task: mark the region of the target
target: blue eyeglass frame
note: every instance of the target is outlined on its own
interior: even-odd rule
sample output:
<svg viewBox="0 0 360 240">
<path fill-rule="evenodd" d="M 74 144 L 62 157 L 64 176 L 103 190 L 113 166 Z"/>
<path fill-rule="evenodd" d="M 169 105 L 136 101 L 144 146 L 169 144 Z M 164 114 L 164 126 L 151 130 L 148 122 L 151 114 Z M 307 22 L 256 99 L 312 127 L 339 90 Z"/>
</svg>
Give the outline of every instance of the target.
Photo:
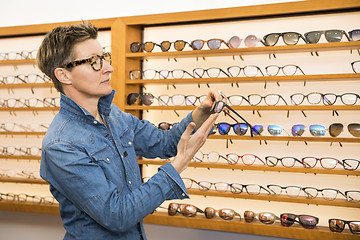
<svg viewBox="0 0 360 240">
<path fill-rule="evenodd" d="M 212 112 L 220 113 L 224 108 L 225 107 L 231 111 L 237 116 L 243 120 L 248 126 L 250 130 L 251 137 L 253 137 L 253 131 L 258 135 L 260 135 L 260 133 L 246 120 L 239 114 L 233 109 L 223 101 L 216 101 L 213 105 L 210 110 Z M 223 105 L 220 105 L 221 104 Z"/>
</svg>

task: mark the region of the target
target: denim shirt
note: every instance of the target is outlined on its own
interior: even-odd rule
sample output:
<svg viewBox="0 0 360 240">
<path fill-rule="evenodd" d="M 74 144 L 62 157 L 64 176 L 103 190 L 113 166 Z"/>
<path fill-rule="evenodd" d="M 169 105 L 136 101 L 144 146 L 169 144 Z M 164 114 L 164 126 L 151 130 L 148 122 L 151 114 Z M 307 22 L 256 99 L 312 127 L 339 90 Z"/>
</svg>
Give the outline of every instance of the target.
<svg viewBox="0 0 360 240">
<path fill-rule="evenodd" d="M 59 112 L 54 118 L 43 140 L 40 175 L 50 184 L 50 191 L 59 203 L 60 213 L 66 233 L 63 239 L 104 239 L 108 240 L 117 239 L 146 239 L 142 222 L 143 218 L 154 211 L 164 200 L 190 198 L 179 174 L 170 163 L 161 166 L 156 174 L 149 179 L 146 183 L 142 184 L 140 172 L 136 156 L 142 156 L 148 158 L 168 158 L 176 155 L 178 142 L 187 125 L 192 121 L 191 113 L 179 123 L 174 125 L 170 130 L 160 130 L 151 123 L 145 120 L 141 120 L 130 114 L 122 111 L 112 103 L 115 91 L 99 100 L 98 109 L 105 123 L 98 122 L 95 117 L 66 95 L 61 94 L 61 107 Z"/>
</svg>

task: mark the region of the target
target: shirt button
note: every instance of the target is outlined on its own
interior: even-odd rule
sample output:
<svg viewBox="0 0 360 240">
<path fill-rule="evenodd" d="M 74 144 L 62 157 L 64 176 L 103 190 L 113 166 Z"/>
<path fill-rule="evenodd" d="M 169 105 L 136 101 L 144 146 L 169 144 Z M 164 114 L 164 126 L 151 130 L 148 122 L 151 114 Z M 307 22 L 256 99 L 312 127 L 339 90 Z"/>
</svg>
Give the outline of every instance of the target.
<svg viewBox="0 0 360 240">
<path fill-rule="evenodd" d="M 97 124 L 98 122 L 96 120 L 92 123 Z"/>
<path fill-rule="evenodd" d="M 185 197 L 185 193 L 182 193 L 182 196 Z"/>
<path fill-rule="evenodd" d="M 132 183 L 129 179 L 129 184 L 133 184 Z"/>
<path fill-rule="evenodd" d="M 105 161 L 110 162 L 110 159 L 108 158 L 105 159 L 107 160 Z"/>
<path fill-rule="evenodd" d="M 132 142 L 130 141 L 127 143 L 130 145 L 132 145 Z"/>
</svg>

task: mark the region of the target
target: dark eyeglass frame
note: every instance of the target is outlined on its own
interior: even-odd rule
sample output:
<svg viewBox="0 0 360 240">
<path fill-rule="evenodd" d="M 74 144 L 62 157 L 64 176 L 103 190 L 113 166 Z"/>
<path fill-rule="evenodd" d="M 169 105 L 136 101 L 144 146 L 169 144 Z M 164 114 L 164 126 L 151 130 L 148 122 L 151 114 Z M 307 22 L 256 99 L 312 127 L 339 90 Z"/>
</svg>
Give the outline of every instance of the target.
<svg viewBox="0 0 360 240">
<path fill-rule="evenodd" d="M 226 77 L 230 77 L 230 75 L 228 75 L 225 71 L 220 68 L 216 67 L 210 67 L 212 68 L 205 69 L 201 68 L 197 68 L 193 69 L 193 75 L 191 75 L 195 78 L 203 78 L 204 74 L 206 73 L 209 78 L 218 78 L 222 72 L 225 76 L 226 74 Z M 218 73 L 217 76 L 213 77 L 214 76 L 210 76 L 209 71 L 215 69 L 220 71 Z M 203 71 L 201 75 L 196 72 L 197 70 L 201 70 Z"/>
<path fill-rule="evenodd" d="M 245 188 L 246 193 L 250 195 L 258 195 L 262 192 L 260 191 L 263 190 L 267 192 L 267 194 L 271 194 L 269 193 L 271 192 L 262 186 L 257 184 L 247 184 L 234 183 L 230 184 L 231 193 L 236 194 L 240 194 L 242 193 L 244 188 Z M 259 191 L 257 193 L 249 192 L 248 187 L 251 187 L 249 186 L 254 186 L 259 187 Z"/>
<path fill-rule="evenodd" d="M 305 39 L 306 43 L 310 44 L 313 43 L 313 44 L 318 43 L 320 39 L 323 34 L 325 35 L 325 40 L 326 38 L 327 42 L 330 42 L 326 36 L 326 33 L 332 31 L 337 31 L 341 33 L 342 34 L 340 40 L 338 41 L 332 41 L 335 42 L 340 42 L 342 38 L 342 37 L 344 34 L 348 41 L 351 41 L 348 34 L 343 30 L 333 29 L 331 30 L 315 31 L 311 31 L 304 34 Z M 318 41 L 316 42 L 312 42 L 308 41 L 308 37 L 307 36 L 312 33 L 316 33 L 314 32 L 320 33 L 320 36 Z"/>
<path fill-rule="evenodd" d="M 349 197 L 350 193 L 357 193 L 360 197 L 360 191 L 354 190 L 348 190 L 350 191 L 345 191 L 344 194 L 345 195 L 348 202 L 360 202 L 360 198 L 359 200 L 355 199 L 353 199 L 350 195 Z"/>
<path fill-rule="evenodd" d="M 346 224 L 347 224 L 352 234 L 360 234 L 360 230 L 354 231 L 353 230 L 350 224 L 351 223 L 358 223 L 356 224 L 360 226 L 360 221 L 347 221 L 345 220 L 332 218 L 328 220 L 329 226 L 330 231 L 335 232 L 342 232 L 345 228 Z M 336 222 L 335 224 L 337 228 L 335 229 L 331 227 L 333 221 L 339 221 L 343 222 L 343 227 L 340 227 Z M 358 228 L 359 230 L 360 228 L 360 227 Z M 337 229 L 339 230 L 336 230 Z"/>
<path fill-rule="evenodd" d="M 360 95 L 356 93 L 344 93 L 339 95 L 332 93 L 325 93 L 327 94 L 322 94 L 322 100 L 324 105 L 334 105 L 339 97 L 341 101 L 344 105 L 355 105 L 358 100 L 359 98 L 360 100 Z M 348 94 L 354 95 L 356 98 L 355 102 L 352 104 L 348 104 L 344 102 L 343 97 L 346 95 L 350 95 Z M 327 100 L 325 100 L 327 96 L 331 96 L 330 95 L 334 96 L 335 98 L 333 102 L 331 102 Z"/>
<path fill-rule="evenodd" d="M 360 165 L 360 160 L 354 159 L 344 159 L 342 160 L 344 169 L 347 170 L 352 171 L 357 170 Z M 351 164 L 346 163 L 349 161 L 353 161 L 357 162 L 357 166 L 353 168 L 349 168 L 345 166 L 347 165 L 348 166 Z"/>
<path fill-rule="evenodd" d="M 319 218 L 309 215 L 298 215 L 290 213 L 284 213 L 280 215 L 280 221 L 282 226 L 290 227 L 291 226 L 296 222 L 298 223 L 303 227 L 307 229 L 311 229 L 315 228 L 319 221 Z M 310 217 L 314 219 L 315 220 L 315 224 L 313 225 L 309 225 L 304 222 L 303 221 L 303 217 Z M 291 216 L 291 220 L 290 221 L 287 217 L 290 215 Z M 298 219 L 300 220 L 296 220 L 296 218 Z M 286 221 L 288 222 L 285 222 Z"/>
<path fill-rule="evenodd" d="M 314 187 L 304 187 L 303 190 L 305 194 L 305 197 L 311 199 L 316 198 L 320 192 L 322 195 L 322 196 L 325 200 L 332 201 L 336 199 L 338 195 L 339 194 L 346 198 L 347 198 L 347 196 L 339 190 L 337 189 L 330 188 L 318 189 Z M 323 193 L 325 191 L 333 191 L 335 193 L 336 191 L 336 194 L 334 198 L 329 198 L 325 197 Z M 311 195 L 308 191 L 309 189 L 316 190 L 316 194 L 315 196 Z"/>
<path fill-rule="evenodd" d="M 351 63 L 352 68 L 355 74 L 356 73 L 360 73 L 358 72 L 357 72 L 355 67 L 353 66 L 356 64 L 360 64 L 360 60 L 356 61 L 355 61 Z"/>
<path fill-rule="evenodd" d="M 330 157 L 324 157 L 320 158 L 314 157 L 303 157 L 301 160 L 302 163 L 305 168 L 313 168 L 318 164 L 316 163 L 320 162 L 321 167 L 325 169 L 334 169 L 339 163 L 342 166 L 344 166 L 342 162 L 340 160 Z M 325 165 L 322 161 L 324 161 L 328 159 L 336 161 L 334 167 L 330 168 Z M 306 159 L 310 159 L 308 158 L 315 159 L 315 163 L 312 165 L 307 162 L 306 163 Z"/>
<path fill-rule="evenodd" d="M 273 156 L 267 156 L 265 157 L 266 165 L 272 167 L 278 166 L 277 165 L 279 161 L 281 163 L 283 167 L 293 167 L 297 161 L 299 163 L 302 165 L 304 164 L 298 159 L 294 157 L 281 157 L 281 158 Z M 283 161 L 285 159 L 291 159 L 293 160 L 293 164 L 291 166 L 285 165 Z M 273 163 L 268 159 L 272 158 L 276 159 L 276 163 L 274 164 L 269 164 L 269 162 Z"/>
<path fill-rule="evenodd" d="M 62 66 L 60 67 L 69 69 L 83 64 L 88 63 L 90 64 L 94 71 L 99 71 L 102 69 L 103 65 L 103 60 L 107 61 L 110 65 L 111 63 L 111 53 L 107 52 L 102 55 L 94 55 L 90 57 L 85 59 L 77 60 L 73 61 Z M 98 69 L 93 66 L 96 64 L 96 58 L 99 58 L 100 62 L 100 68 Z"/>
<path fill-rule="evenodd" d="M 258 95 L 260 94 L 252 94 L 248 95 L 248 101 L 251 106 L 256 106 L 260 104 L 263 99 L 265 103 L 265 104 L 269 106 L 274 106 L 278 104 L 281 98 L 281 100 L 286 104 L 284 105 L 288 105 L 286 101 L 281 95 L 277 94 L 268 94 L 264 96 Z M 275 104 L 268 104 L 268 102 L 266 100 L 267 96 L 268 97 L 270 96 L 277 96 L 278 98 L 278 99 Z M 254 104 L 250 101 L 250 97 L 254 97 L 252 96 L 256 96 L 260 97 L 260 100 L 255 104 Z"/>
<path fill-rule="evenodd" d="M 249 76 L 247 75 L 245 69 L 248 67 L 253 67 L 257 69 L 257 73 L 260 72 L 262 76 L 265 76 L 259 67 L 254 65 L 246 65 L 245 67 L 235 66 L 231 66 L 227 68 L 227 72 L 229 73 L 229 77 L 237 77 L 240 75 L 241 71 L 243 71 L 245 76 L 248 77 L 253 77 L 258 75 L 259 74 Z M 233 76 L 231 72 L 229 71 L 233 68 L 238 68 L 239 70 L 238 74 L 235 76 Z"/>
<path fill-rule="evenodd" d="M 216 154 L 217 156 L 217 160 L 215 161 L 207 161 L 210 162 L 218 162 L 220 159 L 221 158 L 225 160 L 230 164 L 227 159 L 227 158 L 218 153 L 214 151 L 207 153 L 203 153 L 200 151 L 198 151 L 193 158 L 194 161 L 203 162 L 203 160 L 205 157 L 206 155 L 208 160 L 210 159 L 209 156 L 211 154 Z M 202 159 L 196 157 L 196 154 L 200 152 L 202 155 Z"/>
<path fill-rule="evenodd" d="M 281 195 L 283 190 L 285 190 L 286 195 L 289 197 L 295 198 L 299 196 L 301 192 L 302 190 L 303 192 L 303 188 L 298 186 L 282 186 L 274 184 L 270 184 L 266 186 L 269 190 L 271 195 L 277 196 Z M 292 189 L 290 188 L 294 188 L 298 190 L 298 194 L 296 195 L 291 195 L 288 191 L 288 189 Z M 281 189 L 280 193 L 276 193 L 272 188 L 273 187 L 277 187 Z"/>
<path fill-rule="evenodd" d="M 287 45 L 296 45 L 298 42 L 300 38 L 304 40 L 305 43 L 307 43 L 305 38 L 304 38 L 302 34 L 295 32 L 285 32 L 281 33 L 270 33 L 264 36 L 263 38 L 264 42 L 263 40 L 265 46 L 275 46 L 277 43 L 280 37 L 284 38 L 283 39 L 283 42 Z M 284 35 L 289 33 L 298 35 L 297 36 L 297 39 L 295 43 L 294 44 L 290 44 L 285 40 Z M 277 39 L 274 44 L 270 45 L 267 40 L 268 37 L 275 34 L 276 36 L 277 34 Z"/>
<path fill-rule="evenodd" d="M 216 191 L 219 192 L 227 192 L 230 188 L 230 184 L 229 184 L 225 182 L 217 182 L 213 183 L 208 181 L 201 181 L 197 182 L 200 191 L 208 191 L 210 190 L 212 186 L 214 186 Z M 220 189 L 219 186 L 220 185 L 226 186 L 226 189 L 224 190 Z"/>
</svg>

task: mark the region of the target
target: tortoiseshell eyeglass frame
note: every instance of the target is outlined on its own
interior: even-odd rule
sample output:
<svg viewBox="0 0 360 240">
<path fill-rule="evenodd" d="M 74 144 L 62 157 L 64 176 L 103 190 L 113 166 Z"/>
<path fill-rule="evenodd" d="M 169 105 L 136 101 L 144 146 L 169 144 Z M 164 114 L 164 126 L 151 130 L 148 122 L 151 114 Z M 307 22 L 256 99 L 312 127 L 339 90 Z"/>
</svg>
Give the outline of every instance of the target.
<svg viewBox="0 0 360 240">
<path fill-rule="evenodd" d="M 107 52 L 102 55 L 95 55 L 90 57 L 86 59 L 78 60 L 76 60 L 67 64 L 61 67 L 68 68 L 72 68 L 81 65 L 81 64 L 90 63 L 90 64 L 94 71 L 100 71 L 102 68 L 103 64 L 103 60 L 108 61 L 111 65 L 111 53 Z M 100 59 L 100 68 L 98 69 L 94 67 L 94 66 L 96 62 L 95 59 L 98 58 Z"/>
</svg>

